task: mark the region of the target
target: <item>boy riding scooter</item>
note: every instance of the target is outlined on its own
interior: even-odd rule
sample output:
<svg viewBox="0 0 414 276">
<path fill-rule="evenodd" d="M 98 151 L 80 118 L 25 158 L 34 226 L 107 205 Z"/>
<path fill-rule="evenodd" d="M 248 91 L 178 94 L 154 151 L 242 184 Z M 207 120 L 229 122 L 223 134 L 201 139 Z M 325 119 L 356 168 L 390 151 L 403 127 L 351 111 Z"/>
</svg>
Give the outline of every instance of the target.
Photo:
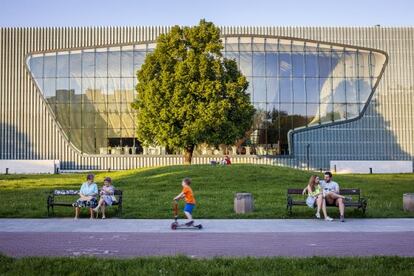
<svg viewBox="0 0 414 276">
<path fill-rule="evenodd" d="M 171 225 L 172 229 L 176 229 L 179 227 L 196 228 L 200 229 L 203 227 L 200 225 L 194 225 L 193 216 L 192 218 L 192 213 L 196 203 L 193 192 L 190 186 L 191 186 L 191 179 L 189 178 L 184 178 L 182 182 L 182 186 L 183 188 L 181 193 L 174 198 L 175 204 L 175 222 Z M 180 199 L 185 199 L 185 203 L 184 212 L 188 220 L 188 222 L 182 225 L 178 224 L 177 219 L 178 214 L 177 213 L 177 205 L 179 200 L 182 200 Z"/>
</svg>

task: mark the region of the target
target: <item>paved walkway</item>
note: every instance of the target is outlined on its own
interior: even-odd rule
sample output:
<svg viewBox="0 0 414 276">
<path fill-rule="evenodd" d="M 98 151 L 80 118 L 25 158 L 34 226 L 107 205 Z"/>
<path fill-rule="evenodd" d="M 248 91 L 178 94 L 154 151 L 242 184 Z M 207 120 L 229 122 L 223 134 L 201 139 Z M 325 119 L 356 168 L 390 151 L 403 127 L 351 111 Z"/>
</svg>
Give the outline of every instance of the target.
<svg viewBox="0 0 414 276">
<path fill-rule="evenodd" d="M 79 256 L 83 255 L 94 256 L 130 257 L 137 256 L 159 256 L 180 254 L 197 257 L 230 256 L 359 256 L 386 255 L 414 256 L 414 219 L 349 219 L 344 224 L 338 221 L 328 222 L 310 219 L 306 220 L 293 219 L 287 220 L 198 220 L 205 228 L 201 230 L 169 230 L 171 220 L 149 220 L 119 219 L 97 220 L 82 219 L 78 220 L 68 219 L 0 219 L 0 252 L 14 257 L 33 256 Z"/>
</svg>

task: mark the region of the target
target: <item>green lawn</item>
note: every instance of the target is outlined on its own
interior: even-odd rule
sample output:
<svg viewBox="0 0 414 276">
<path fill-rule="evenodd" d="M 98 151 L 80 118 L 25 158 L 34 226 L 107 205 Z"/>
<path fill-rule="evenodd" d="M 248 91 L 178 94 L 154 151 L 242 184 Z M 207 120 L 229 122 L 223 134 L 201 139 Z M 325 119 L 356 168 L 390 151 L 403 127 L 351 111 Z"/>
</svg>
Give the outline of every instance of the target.
<svg viewBox="0 0 414 276">
<path fill-rule="evenodd" d="M 96 172 L 96 179 L 100 187 L 105 176 L 111 176 L 114 180 L 114 185 L 124 191 L 124 218 L 171 218 L 172 198 L 181 191 L 180 180 L 187 176 L 193 178 L 193 188 L 198 204 L 194 214 L 198 218 L 286 218 L 286 188 L 291 187 L 304 187 L 311 173 L 288 168 L 260 165 L 242 165 L 222 166 L 195 165 L 191 166 L 177 166 L 114 172 Z M 79 189 L 80 185 L 84 180 L 86 173 L 78 174 L 44 175 L 0 175 L 0 217 L 31 217 L 40 218 L 46 216 L 46 193 L 52 189 Z M 361 188 L 363 194 L 368 200 L 368 208 L 366 217 L 414 217 L 413 213 L 407 213 L 402 210 L 402 194 L 408 192 L 414 192 L 414 174 L 398 174 L 396 175 L 338 175 L 333 178 L 344 188 Z M 247 215 L 235 215 L 233 211 L 233 197 L 235 192 L 251 192 L 255 200 L 255 212 Z M 294 207 L 293 218 L 309 218 L 313 216 L 313 211 L 305 207 Z M 70 207 L 55 207 L 57 217 L 65 217 L 74 215 Z M 360 212 L 349 209 L 346 217 L 362 217 Z M 327 211 L 335 217 L 338 211 L 336 207 Z M 86 216 L 85 209 L 82 216 Z"/>
<path fill-rule="evenodd" d="M 414 271 L 414 258 L 388 257 L 350 258 L 317 257 L 307 258 L 226 258 L 202 259 L 194 259 L 182 257 L 138 258 L 121 260 L 111 259 L 79 258 L 30 258 L 14 259 L 0 255 L 0 275 L 7 275 L 326 275 L 330 274 L 341 275 L 413 275 Z"/>
</svg>

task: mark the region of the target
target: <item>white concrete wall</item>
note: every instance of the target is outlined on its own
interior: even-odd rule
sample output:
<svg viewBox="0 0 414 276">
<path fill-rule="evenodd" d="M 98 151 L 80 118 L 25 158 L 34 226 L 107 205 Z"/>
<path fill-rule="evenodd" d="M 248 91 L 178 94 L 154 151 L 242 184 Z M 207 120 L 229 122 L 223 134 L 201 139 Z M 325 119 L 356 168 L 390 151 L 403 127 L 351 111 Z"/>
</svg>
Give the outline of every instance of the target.
<svg viewBox="0 0 414 276">
<path fill-rule="evenodd" d="M 341 173 L 370 173 L 370 168 L 372 168 L 372 173 L 413 173 L 413 161 L 374 161 L 370 160 L 364 161 L 348 161 L 350 160 L 345 161 L 331 160 L 330 163 L 330 168 L 332 172 Z"/>
<path fill-rule="evenodd" d="M 0 174 L 5 174 L 8 167 L 8 174 L 52 174 L 56 172 L 56 168 L 58 169 L 60 168 L 60 164 L 59 160 L 0 160 Z"/>
</svg>

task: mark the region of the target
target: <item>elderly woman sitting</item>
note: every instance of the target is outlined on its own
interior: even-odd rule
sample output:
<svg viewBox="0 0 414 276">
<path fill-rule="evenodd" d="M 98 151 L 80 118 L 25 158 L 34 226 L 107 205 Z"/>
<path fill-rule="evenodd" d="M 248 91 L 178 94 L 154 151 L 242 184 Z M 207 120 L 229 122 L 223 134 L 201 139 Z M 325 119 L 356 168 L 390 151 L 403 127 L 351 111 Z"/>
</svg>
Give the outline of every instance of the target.
<svg viewBox="0 0 414 276">
<path fill-rule="evenodd" d="M 95 218 L 94 217 L 93 209 L 97 206 L 98 202 L 97 203 L 98 188 L 96 183 L 94 183 L 94 176 L 93 174 L 89 174 L 88 176 L 87 174 L 87 181 L 83 183 L 80 189 L 79 195 L 80 197 L 73 205 L 75 208 L 75 219 L 78 219 L 80 210 L 81 207 L 85 207 L 89 208 L 90 216 L 91 219 Z"/>
</svg>

